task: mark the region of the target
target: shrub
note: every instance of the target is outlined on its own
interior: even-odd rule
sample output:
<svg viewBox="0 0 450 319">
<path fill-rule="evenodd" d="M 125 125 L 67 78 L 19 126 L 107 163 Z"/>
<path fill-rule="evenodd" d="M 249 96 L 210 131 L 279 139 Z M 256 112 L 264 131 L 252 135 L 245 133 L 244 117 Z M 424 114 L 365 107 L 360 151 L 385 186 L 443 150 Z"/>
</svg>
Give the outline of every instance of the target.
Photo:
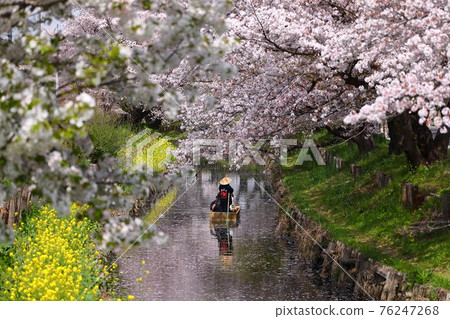
<svg viewBox="0 0 450 319">
<path fill-rule="evenodd" d="M 96 109 L 94 116 L 89 121 L 87 124 L 87 129 L 94 146 L 94 151 L 90 154 L 90 158 L 93 162 L 97 162 L 101 158 L 103 154 L 109 154 L 112 156 L 117 156 L 122 147 L 126 144 L 127 139 L 133 134 L 133 128 L 132 124 L 120 120 L 116 115 L 100 109 Z"/>
</svg>

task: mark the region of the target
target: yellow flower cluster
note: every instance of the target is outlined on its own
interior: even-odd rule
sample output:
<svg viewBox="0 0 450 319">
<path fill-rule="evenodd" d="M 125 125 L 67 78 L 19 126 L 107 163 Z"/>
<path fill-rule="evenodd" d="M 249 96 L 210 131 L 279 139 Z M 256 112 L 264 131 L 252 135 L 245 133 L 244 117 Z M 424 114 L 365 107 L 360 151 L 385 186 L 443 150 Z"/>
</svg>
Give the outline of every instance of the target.
<svg viewBox="0 0 450 319">
<path fill-rule="evenodd" d="M 11 273 L 11 280 L 6 282 L 6 288 L 4 292 L 10 300 L 97 300 L 99 296 L 99 288 L 96 284 L 96 279 L 101 270 L 95 254 L 95 247 L 89 235 L 95 225 L 85 217 L 78 221 L 74 214 L 87 208 L 72 205 L 72 214 L 67 218 L 58 218 L 55 211 L 44 207 L 40 208 L 39 214 L 35 215 L 27 222 L 28 228 L 26 234 L 18 234 L 15 241 L 16 253 L 14 267 L 9 269 Z"/>
</svg>

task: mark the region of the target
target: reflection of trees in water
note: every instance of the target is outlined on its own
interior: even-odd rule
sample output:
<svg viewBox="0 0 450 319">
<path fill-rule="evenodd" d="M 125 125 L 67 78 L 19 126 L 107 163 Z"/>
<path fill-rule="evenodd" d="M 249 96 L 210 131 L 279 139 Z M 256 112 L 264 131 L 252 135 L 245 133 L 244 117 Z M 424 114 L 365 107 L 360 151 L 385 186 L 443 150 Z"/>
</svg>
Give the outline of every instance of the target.
<svg viewBox="0 0 450 319">
<path fill-rule="evenodd" d="M 198 182 L 202 192 L 198 192 L 197 196 L 201 196 L 201 201 L 199 202 L 210 202 L 214 199 L 218 192 L 218 181 L 217 184 L 213 182 L 217 180 L 214 175 L 213 172 L 203 170 L 200 177 Z"/>
</svg>

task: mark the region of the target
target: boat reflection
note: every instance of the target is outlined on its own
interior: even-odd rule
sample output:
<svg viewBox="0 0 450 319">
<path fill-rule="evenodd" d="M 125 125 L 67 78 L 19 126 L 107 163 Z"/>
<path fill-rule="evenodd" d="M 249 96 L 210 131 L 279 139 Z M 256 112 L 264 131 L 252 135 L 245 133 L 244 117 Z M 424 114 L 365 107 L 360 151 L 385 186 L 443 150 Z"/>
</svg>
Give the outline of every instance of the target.
<svg viewBox="0 0 450 319">
<path fill-rule="evenodd" d="M 223 228 L 218 227 L 210 229 L 211 234 L 216 237 L 218 241 L 219 253 L 222 262 L 224 266 L 228 266 L 231 265 L 232 259 L 233 250 L 232 241 L 232 230 L 229 228 Z"/>
<path fill-rule="evenodd" d="M 231 265 L 233 257 L 233 247 L 232 242 L 233 232 L 232 228 L 238 227 L 239 221 L 233 220 L 228 220 L 227 222 L 219 223 L 210 221 L 210 233 L 218 240 L 219 253 L 222 264 L 227 268 Z"/>
</svg>

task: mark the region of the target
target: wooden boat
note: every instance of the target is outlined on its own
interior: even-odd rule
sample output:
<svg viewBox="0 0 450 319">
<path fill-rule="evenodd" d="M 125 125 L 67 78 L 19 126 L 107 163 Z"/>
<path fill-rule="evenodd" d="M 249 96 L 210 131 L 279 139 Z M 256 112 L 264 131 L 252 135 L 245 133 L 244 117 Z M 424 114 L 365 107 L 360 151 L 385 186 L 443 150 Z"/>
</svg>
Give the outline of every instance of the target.
<svg viewBox="0 0 450 319">
<path fill-rule="evenodd" d="M 239 223 L 239 219 L 235 219 L 229 220 L 231 219 L 226 220 L 226 218 L 224 219 L 214 219 L 210 218 L 210 227 L 211 229 L 222 228 L 234 228 L 238 227 Z"/>
<path fill-rule="evenodd" d="M 210 221 L 226 221 L 227 219 L 230 221 L 235 221 L 239 219 L 240 215 L 240 210 L 241 210 L 240 206 L 234 206 L 234 211 L 230 212 L 216 212 L 210 211 Z"/>
</svg>

